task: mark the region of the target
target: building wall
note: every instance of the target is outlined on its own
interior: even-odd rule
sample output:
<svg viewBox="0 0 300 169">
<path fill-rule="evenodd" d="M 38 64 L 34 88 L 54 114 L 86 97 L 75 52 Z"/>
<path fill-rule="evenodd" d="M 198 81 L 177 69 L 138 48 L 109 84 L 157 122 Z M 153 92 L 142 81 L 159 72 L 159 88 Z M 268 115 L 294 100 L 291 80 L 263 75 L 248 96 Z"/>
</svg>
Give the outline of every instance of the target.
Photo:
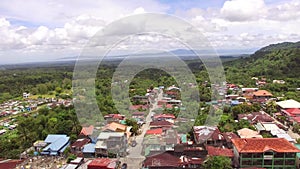
<svg viewBox="0 0 300 169">
<path fill-rule="evenodd" d="M 271 152 L 257 153 L 239 153 L 239 166 L 242 168 L 250 167 L 254 166 L 259 167 L 270 169 L 289 169 L 296 169 L 296 153 L 280 153 L 269 151 Z"/>
</svg>

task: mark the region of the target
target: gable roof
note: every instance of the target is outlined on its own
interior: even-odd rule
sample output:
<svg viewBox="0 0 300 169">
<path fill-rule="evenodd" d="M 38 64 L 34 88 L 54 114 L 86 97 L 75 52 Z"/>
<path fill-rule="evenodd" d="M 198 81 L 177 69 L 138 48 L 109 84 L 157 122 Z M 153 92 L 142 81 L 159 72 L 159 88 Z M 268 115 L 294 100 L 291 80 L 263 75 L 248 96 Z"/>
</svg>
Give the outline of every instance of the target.
<svg viewBox="0 0 300 169">
<path fill-rule="evenodd" d="M 224 136 L 223 136 L 218 128 L 219 127 L 203 126 L 195 126 L 194 125 L 193 130 L 195 137 L 195 139 L 197 143 L 201 143 L 205 141 L 210 139 L 213 140 L 225 140 Z"/>
<path fill-rule="evenodd" d="M 92 135 L 94 130 L 94 126 L 92 125 L 88 126 L 90 127 L 82 127 L 82 129 L 80 133 L 80 135 L 91 136 Z"/>
<path fill-rule="evenodd" d="M 242 138 L 262 138 L 261 134 L 260 136 L 258 132 L 247 128 L 242 128 L 244 129 L 241 129 L 237 131 L 238 135 Z"/>
<path fill-rule="evenodd" d="M 112 122 L 103 127 L 102 131 L 108 130 L 112 131 L 123 130 L 121 131 L 126 131 L 127 126 L 116 122 Z"/>
<path fill-rule="evenodd" d="M 257 90 L 259 91 L 254 91 L 253 94 L 255 96 L 273 96 L 269 91 L 263 90 Z"/>
<path fill-rule="evenodd" d="M 170 122 L 168 121 L 152 121 L 154 122 L 150 122 L 150 126 L 165 126 L 170 127 L 174 125 Z"/>
<path fill-rule="evenodd" d="M 97 158 L 93 160 L 88 164 L 88 168 L 91 167 L 93 168 L 98 167 L 100 168 L 105 167 L 108 169 L 114 169 L 116 166 L 116 160 L 107 158 Z"/>
<path fill-rule="evenodd" d="M 100 140 L 98 139 L 104 140 L 108 139 L 110 137 L 123 137 L 124 135 L 124 133 L 122 132 L 101 132 L 98 137 L 97 139 Z"/>
<path fill-rule="evenodd" d="M 146 157 L 146 158 L 143 163 L 144 167 L 150 167 L 148 166 L 156 167 L 176 167 L 180 166 L 181 160 L 177 157 L 167 152 L 163 152 L 163 153 L 150 156 Z"/>
<path fill-rule="evenodd" d="M 211 156 L 220 156 L 233 157 L 234 155 L 233 150 L 231 149 L 216 147 L 210 146 L 206 146 L 206 150 L 208 151 L 208 155 Z"/>
<path fill-rule="evenodd" d="M 250 123 L 265 122 L 272 122 L 275 120 L 267 114 L 265 112 L 261 111 L 262 112 L 255 112 L 248 114 L 238 114 L 238 119 L 241 120 L 239 119 L 243 119 L 247 120 L 252 122 Z"/>
<path fill-rule="evenodd" d="M 146 131 L 146 135 L 161 135 L 163 132 L 162 128 L 157 128 L 155 129 L 151 129 Z"/>
<path fill-rule="evenodd" d="M 81 152 L 86 153 L 94 153 L 95 152 L 95 148 L 96 144 L 93 143 L 89 143 L 89 144 L 84 145 L 83 151 Z"/>
<path fill-rule="evenodd" d="M 49 134 L 45 140 L 46 143 L 50 143 L 50 144 L 42 150 L 47 151 L 58 151 L 62 149 L 67 143 L 68 145 L 69 139 L 70 138 L 65 135 L 61 135 Z"/>
<path fill-rule="evenodd" d="M 272 151 L 284 153 L 282 152 L 300 152 L 296 147 L 283 138 L 241 138 L 239 139 L 232 139 L 233 144 L 236 148 L 238 152 L 243 153 L 260 153 L 271 150 Z"/>
<path fill-rule="evenodd" d="M 79 139 L 74 142 L 71 146 L 72 148 L 76 148 L 76 147 L 80 148 L 84 146 L 85 145 L 90 142 L 90 139 L 85 139 L 87 138 L 83 139 Z"/>
<path fill-rule="evenodd" d="M 277 105 L 284 109 L 293 108 L 300 108 L 300 104 L 299 102 L 292 99 L 288 100 L 282 101 L 279 102 L 276 102 Z"/>
</svg>

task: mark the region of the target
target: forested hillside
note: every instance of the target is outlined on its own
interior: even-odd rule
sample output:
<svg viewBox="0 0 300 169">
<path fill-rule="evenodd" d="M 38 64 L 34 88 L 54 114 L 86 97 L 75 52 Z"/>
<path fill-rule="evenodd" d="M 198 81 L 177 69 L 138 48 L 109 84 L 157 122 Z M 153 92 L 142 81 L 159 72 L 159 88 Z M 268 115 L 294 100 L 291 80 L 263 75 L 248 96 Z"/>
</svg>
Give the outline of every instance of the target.
<svg viewBox="0 0 300 169">
<path fill-rule="evenodd" d="M 249 77 L 265 77 L 271 80 L 278 79 L 282 79 L 290 82 L 290 84 L 295 87 L 300 85 L 300 42 L 293 43 L 289 42 L 285 42 L 283 43 L 270 45 L 266 47 L 264 47 L 257 51 L 249 57 L 237 59 L 238 60 L 230 61 L 225 63 L 225 69 L 227 73 L 227 80 L 237 83 L 248 84 L 249 82 Z"/>
</svg>

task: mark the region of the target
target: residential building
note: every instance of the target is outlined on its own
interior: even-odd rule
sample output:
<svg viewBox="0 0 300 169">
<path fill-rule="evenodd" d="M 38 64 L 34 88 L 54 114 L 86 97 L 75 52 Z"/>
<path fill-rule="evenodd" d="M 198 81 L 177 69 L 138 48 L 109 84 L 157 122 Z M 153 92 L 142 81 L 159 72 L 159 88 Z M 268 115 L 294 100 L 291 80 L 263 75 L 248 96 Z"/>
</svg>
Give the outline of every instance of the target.
<svg viewBox="0 0 300 169">
<path fill-rule="evenodd" d="M 127 154 L 127 138 L 124 132 L 101 132 L 98 137 L 97 140 L 95 148 L 95 153 L 97 157 L 108 157 L 109 153 L 116 154 L 114 155 L 121 156 L 126 156 Z"/>
<path fill-rule="evenodd" d="M 49 134 L 44 141 L 44 142 L 48 144 L 43 150 L 41 153 L 43 155 L 59 155 L 63 153 L 65 149 L 69 146 L 70 142 L 70 138 L 66 135 L 54 134 Z"/>
<path fill-rule="evenodd" d="M 243 168 L 252 167 L 257 167 L 270 169 L 274 169 L 278 168 L 283 169 L 292 168 L 296 169 L 296 153 L 300 152 L 293 144 L 289 143 L 286 139 L 280 138 L 241 138 L 239 139 L 232 139 L 233 144 L 234 156 L 234 161 L 235 167 Z"/>
<path fill-rule="evenodd" d="M 115 169 L 117 165 L 118 160 L 117 159 L 101 158 L 97 158 L 93 160 L 87 165 L 87 169 Z"/>
<path fill-rule="evenodd" d="M 219 127 L 201 126 L 194 126 L 193 128 L 194 140 L 196 144 L 202 144 L 209 145 L 222 146 L 226 140 L 218 128 Z"/>
</svg>

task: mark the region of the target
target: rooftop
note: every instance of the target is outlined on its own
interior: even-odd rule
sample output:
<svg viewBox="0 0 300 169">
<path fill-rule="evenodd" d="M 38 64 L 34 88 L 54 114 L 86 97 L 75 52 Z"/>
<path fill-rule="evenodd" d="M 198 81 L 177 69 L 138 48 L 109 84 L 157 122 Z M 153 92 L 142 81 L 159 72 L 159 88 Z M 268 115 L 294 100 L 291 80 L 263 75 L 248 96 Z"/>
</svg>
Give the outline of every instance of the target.
<svg viewBox="0 0 300 169">
<path fill-rule="evenodd" d="M 252 93 L 254 94 L 252 95 L 257 96 L 273 96 L 271 93 L 265 90 L 259 90 Z"/>
<path fill-rule="evenodd" d="M 279 106 L 284 109 L 295 108 L 300 108 L 300 103 L 292 99 L 288 100 L 282 101 L 279 102 L 276 102 L 278 106 Z"/>
<path fill-rule="evenodd" d="M 208 155 L 211 156 L 220 156 L 233 157 L 234 155 L 233 150 L 231 149 L 217 147 L 211 146 L 206 146 L 206 150 L 208 151 Z"/>
<path fill-rule="evenodd" d="M 283 138 L 242 138 L 238 139 L 232 139 L 233 144 L 236 148 L 238 152 L 243 153 L 260 153 L 268 151 L 282 152 L 280 153 L 287 152 L 300 152 L 297 148 L 285 139 Z"/>
<path fill-rule="evenodd" d="M 146 135 L 161 135 L 163 132 L 162 128 L 157 128 L 155 129 L 151 129 L 146 131 Z"/>
</svg>

